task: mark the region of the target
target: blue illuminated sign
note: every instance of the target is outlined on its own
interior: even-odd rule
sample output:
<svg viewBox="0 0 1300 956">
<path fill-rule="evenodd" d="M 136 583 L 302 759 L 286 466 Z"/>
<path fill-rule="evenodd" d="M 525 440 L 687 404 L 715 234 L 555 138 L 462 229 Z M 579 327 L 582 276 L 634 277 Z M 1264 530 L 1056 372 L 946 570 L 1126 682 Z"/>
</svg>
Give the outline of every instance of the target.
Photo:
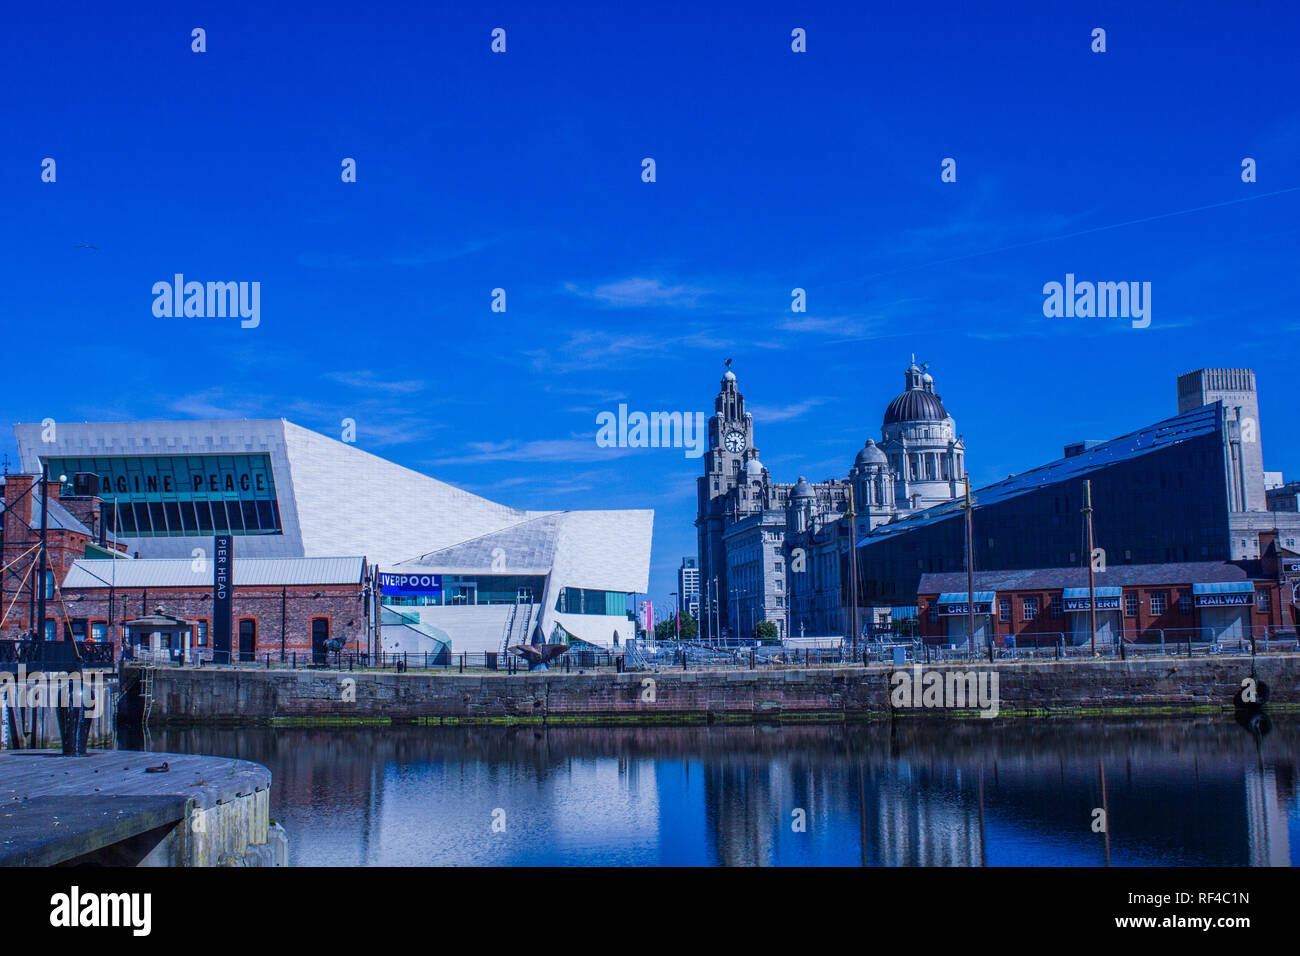
<svg viewBox="0 0 1300 956">
<path fill-rule="evenodd" d="M 442 593 L 442 576 L 437 574 L 380 573 L 379 577 L 382 592 L 387 595 L 438 595 Z"/>
</svg>

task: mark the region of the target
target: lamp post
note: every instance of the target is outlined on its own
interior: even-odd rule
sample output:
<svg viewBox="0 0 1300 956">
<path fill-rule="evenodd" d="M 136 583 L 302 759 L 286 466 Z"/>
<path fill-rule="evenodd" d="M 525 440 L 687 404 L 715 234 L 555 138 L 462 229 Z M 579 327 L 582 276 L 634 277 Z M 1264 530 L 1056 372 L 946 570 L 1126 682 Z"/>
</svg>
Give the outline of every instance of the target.
<svg viewBox="0 0 1300 956">
<path fill-rule="evenodd" d="M 1085 517 L 1087 544 L 1087 554 L 1085 555 L 1088 571 L 1090 630 L 1091 637 L 1091 655 L 1096 657 L 1096 605 L 1095 586 L 1093 566 L 1093 553 L 1094 547 L 1090 480 L 1085 479 L 1083 488 L 1084 506 L 1082 510 Z"/>
</svg>

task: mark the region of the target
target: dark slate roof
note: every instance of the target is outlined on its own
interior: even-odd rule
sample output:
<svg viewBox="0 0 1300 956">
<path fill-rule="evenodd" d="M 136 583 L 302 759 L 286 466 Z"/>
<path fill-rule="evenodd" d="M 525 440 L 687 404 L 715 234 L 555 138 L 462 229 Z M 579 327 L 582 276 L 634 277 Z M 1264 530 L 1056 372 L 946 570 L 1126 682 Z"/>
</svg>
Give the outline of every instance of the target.
<svg viewBox="0 0 1300 956">
<path fill-rule="evenodd" d="M 1257 561 L 1233 562 L 1190 562 L 1155 564 L 1111 565 L 1104 571 L 1094 572 L 1094 587 L 1112 587 L 1231 582 L 1263 577 L 1262 568 Z M 976 590 L 1011 591 L 1026 590 L 1061 590 L 1071 587 L 1088 587 L 1088 570 L 1080 567 L 975 572 Z M 917 595 L 925 595 L 967 590 L 967 575 L 965 571 L 922 574 L 918 586 Z"/>
<path fill-rule="evenodd" d="M 75 517 L 55 498 L 50 498 L 47 512 L 47 524 L 49 529 L 56 530 L 68 530 L 92 537 L 92 531 L 83 523 Z M 34 530 L 39 530 L 40 524 L 41 497 L 38 491 L 34 490 L 31 495 L 33 509 L 32 514 L 34 519 L 30 527 Z"/>
<path fill-rule="evenodd" d="M 1072 457 L 1059 459 L 975 490 L 976 509 L 1003 501 L 1071 479 L 1077 479 L 1116 463 L 1140 457 L 1153 451 L 1216 432 L 1219 428 L 1220 403 L 1216 402 L 1146 427 L 1096 446 Z M 867 547 L 878 541 L 960 515 L 963 503 L 954 501 L 933 506 L 880 526 L 871 533 L 860 546 Z"/>
<path fill-rule="evenodd" d="M 888 404 L 882 423 L 886 425 L 898 422 L 925 421 L 942 421 L 948 417 L 942 402 L 936 394 L 919 388 L 911 388 L 899 395 Z"/>
</svg>

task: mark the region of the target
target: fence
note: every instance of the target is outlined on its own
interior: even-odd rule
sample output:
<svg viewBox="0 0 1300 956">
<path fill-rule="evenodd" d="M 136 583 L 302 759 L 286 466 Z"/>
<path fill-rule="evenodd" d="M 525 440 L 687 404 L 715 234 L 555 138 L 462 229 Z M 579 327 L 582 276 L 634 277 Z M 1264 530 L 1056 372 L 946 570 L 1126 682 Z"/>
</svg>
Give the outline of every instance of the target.
<svg viewBox="0 0 1300 956">
<path fill-rule="evenodd" d="M 25 640 L 1 640 L 0 645 L 0 665 L 55 668 L 67 670 L 85 666 L 113 666 L 115 649 L 111 643 L 98 642 Z"/>
<path fill-rule="evenodd" d="M 848 641 L 834 648 L 794 648 L 748 640 L 720 645 L 685 642 L 647 642 L 629 638 L 622 652 L 572 648 L 548 665 L 552 673 L 600 670 L 687 670 L 788 668 L 981 660 L 1044 660 L 1094 657 L 1093 642 L 1074 643 L 1079 635 L 1069 632 L 1031 634 L 1034 643 L 984 644 L 931 644 L 916 638 L 873 640 L 855 645 Z M 1196 657 L 1300 652 L 1300 640 L 1294 627 L 1246 628 L 1240 636 L 1209 638 L 1199 629 L 1156 629 L 1127 633 L 1119 642 L 1099 634 L 1094 655 L 1101 658 Z M 517 655 L 494 652 L 455 652 L 444 649 L 438 652 L 366 654 L 346 652 L 321 656 L 290 654 L 282 663 L 276 654 L 264 654 L 255 662 L 237 662 L 232 666 L 299 669 L 314 668 L 439 672 L 446 673 L 484 672 L 519 673 L 527 670 L 527 662 Z M 205 661 L 199 667 L 218 666 Z M 4 652 L 0 641 L 0 661 Z"/>
</svg>

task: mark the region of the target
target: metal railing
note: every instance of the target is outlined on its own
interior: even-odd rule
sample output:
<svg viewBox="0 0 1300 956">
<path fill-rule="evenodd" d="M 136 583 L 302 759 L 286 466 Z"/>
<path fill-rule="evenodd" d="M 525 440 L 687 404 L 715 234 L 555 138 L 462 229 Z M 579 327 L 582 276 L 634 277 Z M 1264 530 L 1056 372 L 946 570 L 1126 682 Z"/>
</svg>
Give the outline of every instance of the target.
<svg viewBox="0 0 1300 956">
<path fill-rule="evenodd" d="M 0 640 L 0 665 L 7 669 L 22 664 L 30 669 L 34 667 L 55 668 L 65 670 L 88 666 L 101 666 L 112 667 L 115 660 L 115 648 L 111 643 L 99 642 L 24 640 Z"/>
</svg>

